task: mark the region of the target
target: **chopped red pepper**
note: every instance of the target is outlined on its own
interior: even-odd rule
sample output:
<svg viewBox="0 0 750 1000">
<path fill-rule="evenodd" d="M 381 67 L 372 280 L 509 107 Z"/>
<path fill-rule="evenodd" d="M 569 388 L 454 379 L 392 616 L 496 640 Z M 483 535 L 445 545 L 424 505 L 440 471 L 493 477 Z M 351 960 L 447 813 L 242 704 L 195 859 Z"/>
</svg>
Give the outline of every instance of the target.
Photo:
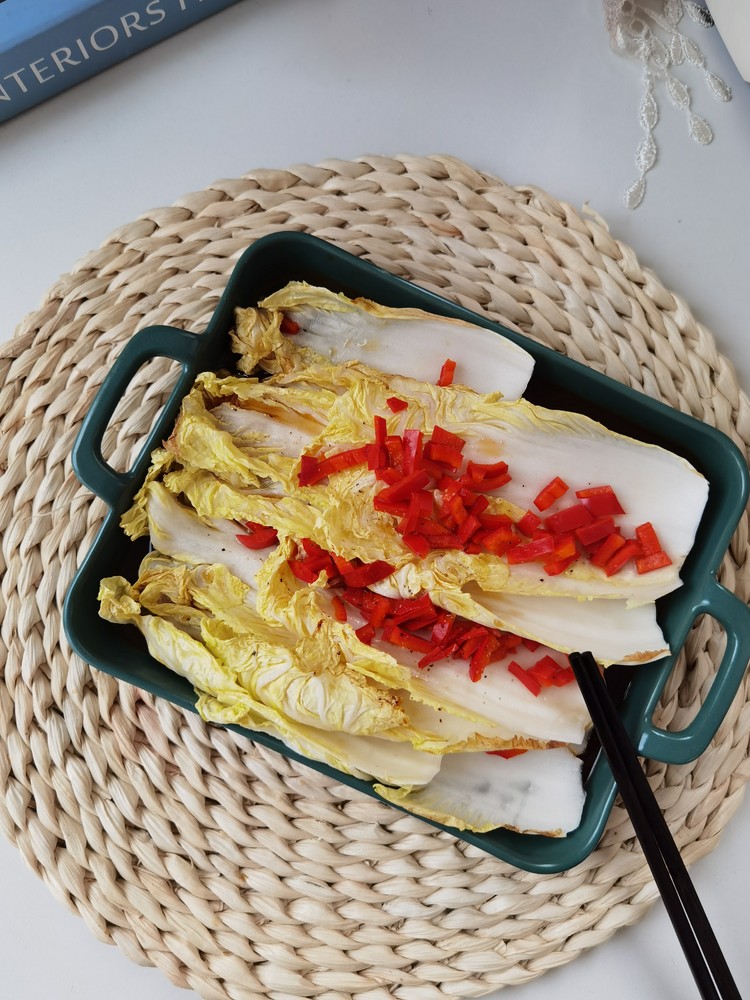
<svg viewBox="0 0 750 1000">
<path fill-rule="evenodd" d="M 376 631 L 374 626 L 370 623 L 366 623 L 354 631 L 361 642 L 370 646 L 376 635 Z"/>
<path fill-rule="evenodd" d="M 407 402 L 397 397 L 390 397 L 386 399 L 386 403 L 393 413 L 405 410 L 408 406 Z"/>
<path fill-rule="evenodd" d="M 496 755 L 506 759 L 510 759 L 518 755 L 524 754 L 528 750 L 521 748 L 508 748 L 485 752 L 489 755 Z"/>
<path fill-rule="evenodd" d="M 549 508 L 554 502 L 565 494 L 569 488 L 567 484 L 559 477 L 555 477 L 541 490 L 533 502 L 539 511 L 543 511 Z"/>
<path fill-rule="evenodd" d="M 407 501 L 411 493 L 423 490 L 430 483 L 430 475 L 424 470 L 419 470 L 403 477 L 396 483 L 383 489 L 374 498 L 376 505 L 378 501 L 383 502 L 394 502 Z"/>
<path fill-rule="evenodd" d="M 553 536 L 549 534 L 545 534 L 544 536 L 532 541 L 511 547 L 507 552 L 507 560 L 510 565 L 525 563 L 539 560 L 553 552 L 555 544 Z"/>
<path fill-rule="evenodd" d="M 334 616 L 336 620 L 343 623 L 347 621 L 347 612 L 343 600 L 337 594 L 331 599 L 331 603 Z"/>
<path fill-rule="evenodd" d="M 575 535 L 583 546 L 587 548 L 602 540 L 617 530 L 613 519 L 610 515 L 597 518 L 589 523 L 575 529 Z"/>
<path fill-rule="evenodd" d="M 418 556 L 423 559 L 429 552 L 431 548 L 426 538 L 422 535 L 412 533 L 403 535 L 403 540 L 406 546 Z"/>
<path fill-rule="evenodd" d="M 671 565 L 672 561 L 665 552 L 662 551 L 639 557 L 635 559 L 637 572 L 641 574 L 649 572 Z"/>
<path fill-rule="evenodd" d="M 300 486 L 310 486 L 315 484 L 325 478 L 325 473 L 320 473 L 318 460 L 313 456 L 303 454 L 300 459 L 300 467 L 298 475 L 298 482 Z"/>
<path fill-rule="evenodd" d="M 546 529 L 556 534 L 568 533 L 589 523 L 594 519 L 587 507 L 580 503 L 565 508 L 545 519 L 544 524 Z"/>
<path fill-rule="evenodd" d="M 576 495 L 594 516 L 619 515 L 625 512 L 611 486 L 605 485 L 576 491 Z"/>
<path fill-rule="evenodd" d="M 465 440 L 458 435 L 448 431 L 440 425 L 435 425 L 432 430 L 431 441 L 436 444 L 445 445 L 455 448 L 461 452 L 465 445 Z"/>
<path fill-rule="evenodd" d="M 636 538 L 642 550 L 644 556 L 649 556 L 654 555 L 663 551 L 661 544 L 651 522 L 647 522 L 636 527 L 635 532 Z"/>
<path fill-rule="evenodd" d="M 390 612 L 394 601 L 386 596 L 377 594 L 365 588 L 356 588 L 348 587 L 341 594 L 342 600 L 357 608 L 368 622 L 376 628 L 381 626 L 383 622 Z"/>
<path fill-rule="evenodd" d="M 293 558 L 286 560 L 294 576 L 301 581 L 308 584 L 314 583 L 319 577 L 322 568 L 315 568 L 313 560 Z"/>
<path fill-rule="evenodd" d="M 387 434 L 387 426 L 385 418 L 380 415 L 375 415 L 373 419 L 374 425 L 375 443 L 379 445 L 385 445 Z"/>
<path fill-rule="evenodd" d="M 393 620 L 398 624 L 412 623 L 410 627 L 414 628 L 413 621 L 428 618 L 430 623 L 437 619 L 438 612 L 426 591 L 418 597 L 396 599 L 392 611 Z"/>
<path fill-rule="evenodd" d="M 591 563 L 598 567 L 603 568 L 611 557 L 625 544 L 625 539 L 617 533 L 613 533 L 606 538 L 591 558 Z"/>
<path fill-rule="evenodd" d="M 236 535 L 237 540 L 249 549 L 256 550 L 267 548 L 277 543 L 278 539 L 278 534 L 276 529 L 270 526 L 265 526 L 256 522 L 245 522 L 249 533 Z"/>
<path fill-rule="evenodd" d="M 621 569 L 630 560 L 641 556 L 641 549 L 637 542 L 631 539 L 626 541 L 607 561 L 604 567 L 606 576 L 612 576 Z"/>
<path fill-rule="evenodd" d="M 403 439 L 403 471 L 405 475 L 412 474 L 420 469 L 422 464 L 423 444 L 423 436 L 420 430 L 412 429 L 408 429 L 404 432 Z"/>
<path fill-rule="evenodd" d="M 528 536 L 531 536 L 536 529 L 540 526 L 542 522 L 540 518 L 529 509 L 525 514 L 516 524 L 519 531 Z"/>
<path fill-rule="evenodd" d="M 577 555 L 573 555 L 566 558 L 553 560 L 549 562 L 545 563 L 543 567 L 546 575 L 551 576 L 561 575 L 572 563 L 576 561 Z"/>
<path fill-rule="evenodd" d="M 284 334 L 289 334 L 293 335 L 299 333 L 300 329 L 300 325 L 289 316 L 285 314 L 282 317 L 280 325 L 280 331 Z"/>
<path fill-rule="evenodd" d="M 344 580 L 347 585 L 351 587 L 367 587 L 391 575 L 394 571 L 394 567 L 388 563 L 382 560 L 377 560 L 370 563 L 364 563 L 348 573 L 344 575 Z"/>
<path fill-rule="evenodd" d="M 346 450 L 317 461 L 317 467 L 316 479 L 363 464 L 368 463 L 368 444 L 359 447 Z"/>
<path fill-rule="evenodd" d="M 404 445 L 402 438 L 398 435 L 388 435 L 385 442 L 385 446 L 392 469 L 403 474 Z"/>
<path fill-rule="evenodd" d="M 538 696 L 541 692 L 542 688 L 539 682 L 520 666 L 517 661 L 513 660 L 508 665 L 508 670 L 510 674 L 518 679 L 533 695 Z"/>
<path fill-rule="evenodd" d="M 446 359 L 441 369 L 439 377 L 437 381 L 437 386 L 448 386 L 452 384 L 456 367 L 456 362 L 450 359 Z"/>
</svg>

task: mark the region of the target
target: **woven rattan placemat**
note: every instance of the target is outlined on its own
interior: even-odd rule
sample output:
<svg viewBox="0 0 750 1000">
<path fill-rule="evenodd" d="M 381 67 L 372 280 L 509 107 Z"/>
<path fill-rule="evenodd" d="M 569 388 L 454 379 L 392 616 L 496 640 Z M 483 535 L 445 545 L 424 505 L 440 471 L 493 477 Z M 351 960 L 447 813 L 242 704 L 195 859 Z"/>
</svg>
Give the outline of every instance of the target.
<svg viewBox="0 0 750 1000">
<path fill-rule="evenodd" d="M 156 322 L 203 330 L 237 258 L 250 242 L 281 227 L 308 231 L 518 329 L 556 349 L 723 429 L 746 451 L 750 440 L 750 409 L 729 366 L 685 303 L 668 291 L 594 215 L 577 212 L 534 187 L 511 187 L 450 157 L 374 157 L 251 173 L 221 182 L 124 226 L 60 280 L 0 355 L 2 590 L 0 817 L 3 831 L 59 899 L 82 916 L 95 935 L 206 998 L 372 1000 L 481 996 L 503 985 L 522 983 L 602 942 L 619 927 L 637 921 L 656 898 L 650 875 L 623 810 L 616 806 L 600 847 L 580 866 L 556 877 L 522 873 L 414 819 L 89 668 L 71 653 L 60 626 L 63 595 L 104 511 L 74 480 L 69 454 L 82 418 L 118 351 L 137 329 Z M 712 850 L 741 799 L 749 775 L 750 683 L 745 682 L 709 751 L 690 766 L 648 765 L 657 795 L 688 863 Z M 706 618 L 695 628 L 660 709 L 660 724 L 684 725 L 710 684 L 722 637 Z M 126 463 L 162 401 L 170 374 L 156 365 L 143 373 L 143 398 L 113 422 L 113 463 Z M 723 582 L 747 601 L 750 591 L 747 514 L 723 565 Z"/>
</svg>

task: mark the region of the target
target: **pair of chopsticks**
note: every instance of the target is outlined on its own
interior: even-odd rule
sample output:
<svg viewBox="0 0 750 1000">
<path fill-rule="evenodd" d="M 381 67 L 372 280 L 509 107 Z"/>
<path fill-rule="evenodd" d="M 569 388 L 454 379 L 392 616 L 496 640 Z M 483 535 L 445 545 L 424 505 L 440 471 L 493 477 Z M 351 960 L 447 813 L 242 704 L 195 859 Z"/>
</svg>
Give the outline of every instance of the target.
<svg viewBox="0 0 750 1000">
<path fill-rule="evenodd" d="M 620 719 L 601 673 L 591 653 L 571 653 L 569 659 L 602 747 L 672 923 L 701 995 L 706 1000 L 741 1000 L 740 994 L 670 831 L 640 764 L 635 750 Z"/>
</svg>

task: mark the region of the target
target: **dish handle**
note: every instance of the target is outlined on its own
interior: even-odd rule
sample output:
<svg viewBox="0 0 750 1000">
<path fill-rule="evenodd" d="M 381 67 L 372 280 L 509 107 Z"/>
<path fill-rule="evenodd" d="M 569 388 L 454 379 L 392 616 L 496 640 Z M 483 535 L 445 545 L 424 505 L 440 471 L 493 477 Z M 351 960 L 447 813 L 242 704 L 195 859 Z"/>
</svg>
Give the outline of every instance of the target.
<svg viewBox="0 0 750 1000">
<path fill-rule="evenodd" d="M 750 607 L 712 577 L 710 583 L 693 608 L 693 619 L 702 614 L 710 615 L 723 625 L 726 635 L 726 647 L 712 684 L 694 720 L 684 730 L 673 732 L 657 727 L 649 720 L 638 746 L 641 755 L 669 764 L 686 764 L 700 756 L 708 746 L 729 709 L 742 681 L 750 656 Z"/>
<path fill-rule="evenodd" d="M 112 468 L 103 457 L 102 450 L 103 437 L 116 408 L 138 370 L 149 361 L 162 357 L 181 363 L 182 371 L 148 439 L 160 440 L 173 418 L 173 410 L 188 390 L 194 379 L 196 361 L 205 341 L 202 335 L 167 326 L 153 326 L 139 331 L 129 340 L 104 379 L 83 422 L 72 451 L 73 468 L 81 483 L 102 499 L 111 509 L 116 509 L 125 497 L 129 503 L 130 488 L 143 476 L 140 464 L 145 452 L 151 450 L 147 442 L 129 471 L 119 472 Z"/>
</svg>

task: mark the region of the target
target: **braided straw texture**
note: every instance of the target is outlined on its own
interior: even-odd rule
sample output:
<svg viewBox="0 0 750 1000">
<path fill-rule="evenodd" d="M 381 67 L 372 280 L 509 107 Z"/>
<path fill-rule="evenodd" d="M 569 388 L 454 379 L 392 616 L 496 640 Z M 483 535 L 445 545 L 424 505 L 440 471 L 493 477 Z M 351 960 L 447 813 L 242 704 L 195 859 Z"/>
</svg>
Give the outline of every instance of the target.
<svg viewBox="0 0 750 1000">
<path fill-rule="evenodd" d="M 724 430 L 747 452 L 750 435 L 750 409 L 726 360 L 687 308 L 589 213 L 582 215 L 534 187 L 512 187 L 448 157 L 370 157 L 252 173 L 220 182 L 124 226 L 59 280 L 0 356 L 2 589 L 0 812 L 2 830 L 60 901 L 81 915 L 98 939 L 118 945 L 134 962 L 156 965 L 172 982 L 211 999 L 429 1000 L 486 995 L 500 986 L 526 982 L 607 939 L 619 927 L 637 921 L 654 902 L 656 891 L 624 810 L 616 805 L 599 848 L 576 869 L 551 877 L 520 872 L 447 835 L 88 667 L 71 653 L 61 628 L 62 600 L 82 555 L 92 543 L 104 512 L 73 476 L 69 456 L 79 425 L 114 358 L 137 329 L 154 323 L 203 330 L 239 255 L 252 240 L 282 228 L 308 231 L 511 326 L 566 354 Z M 709 750 L 691 766 L 648 765 L 657 796 L 688 864 L 712 850 L 741 799 L 749 775 L 750 685 L 746 680 Z M 712 680 L 723 638 L 711 619 L 696 625 L 660 707 L 659 724 L 682 727 L 693 715 Z M 114 417 L 108 448 L 114 466 L 126 467 L 164 398 L 173 375 L 169 364 L 151 363 L 136 382 L 140 395 Z M 744 599 L 750 595 L 747 514 L 724 562 L 721 580 Z"/>
</svg>

